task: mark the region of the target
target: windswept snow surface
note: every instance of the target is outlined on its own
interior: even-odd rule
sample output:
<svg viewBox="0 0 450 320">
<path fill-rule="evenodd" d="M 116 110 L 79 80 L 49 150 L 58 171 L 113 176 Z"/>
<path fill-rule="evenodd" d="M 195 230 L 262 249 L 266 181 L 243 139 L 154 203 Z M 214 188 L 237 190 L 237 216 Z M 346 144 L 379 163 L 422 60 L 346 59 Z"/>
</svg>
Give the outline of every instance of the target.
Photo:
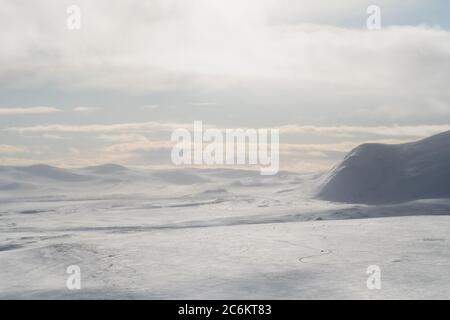
<svg viewBox="0 0 450 320">
<path fill-rule="evenodd" d="M 27 167 L 0 167 L 0 299 L 85 299 L 98 298 L 121 299 L 333 299 L 450 298 L 450 200 L 423 200 L 397 204 L 372 206 L 326 202 L 314 199 L 323 177 L 319 175 L 304 175 L 282 172 L 273 177 L 262 176 L 256 171 L 232 170 L 225 169 L 140 170 L 111 165 L 67 170 L 43 165 Z M 380 266 L 382 273 L 382 290 L 368 290 L 366 269 L 371 265 Z M 66 268 L 77 264 L 81 269 L 81 290 L 68 290 Z"/>
</svg>

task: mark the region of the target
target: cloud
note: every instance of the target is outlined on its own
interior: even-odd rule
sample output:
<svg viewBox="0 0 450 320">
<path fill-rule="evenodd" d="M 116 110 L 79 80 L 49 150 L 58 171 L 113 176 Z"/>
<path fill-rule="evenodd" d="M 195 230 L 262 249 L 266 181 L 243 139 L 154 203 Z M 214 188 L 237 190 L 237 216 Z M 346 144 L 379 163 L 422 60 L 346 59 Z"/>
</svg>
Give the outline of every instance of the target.
<svg viewBox="0 0 450 320">
<path fill-rule="evenodd" d="M 75 155 L 75 156 L 80 154 L 80 150 L 76 148 L 70 147 L 69 146 L 68 150 L 71 155 Z"/>
<path fill-rule="evenodd" d="M 326 92 L 332 96 L 347 95 L 350 91 L 359 97 L 383 96 L 394 102 L 408 93 L 412 102 L 419 95 L 422 100 L 434 93 L 444 96 L 442 90 L 449 81 L 450 36 L 448 31 L 424 26 L 387 27 L 378 32 L 327 25 L 326 18 L 332 16 L 331 22 L 355 16 L 359 17 L 361 26 L 365 25 L 366 8 L 361 1 L 350 1 L 344 5 L 329 1 L 320 1 L 320 5 L 293 1 L 228 1 L 224 5 L 220 1 L 198 0 L 195 5 L 184 1 L 174 0 L 141 2 L 134 0 L 121 5 L 111 5 L 109 1 L 79 1 L 83 14 L 83 28 L 78 32 L 68 32 L 60 15 L 65 11 L 65 5 L 43 0 L 31 6 L 9 0 L 0 18 L 5 23 L 0 33 L 6 44 L 0 54 L 0 84 L 24 86 L 53 82 L 66 89 L 109 89 L 131 92 L 167 91 L 181 89 L 224 90 L 241 86 L 273 85 L 291 90 L 300 89 L 299 94 L 313 95 Z M 127 33 L 120 41 L 109 35 Z M 382 1 L 382 6 L 392 8 L 391 1 Z"/>
<path fill-rule="evenodd" d="M 4 154 L 21 153 L 25 153 L 29 152 L 28 148 L 26 147 L 20 146 L 6 145 L 0 144 L 0 154 Z"/>
<path fill-rule="evenodd" d="M 101 108 L 95 107 L 85 107 L 79 106 L 81 107 L 77 107 L 73 109 L 73 111 L 83 113 L 91 113 L 96 111 L 101 110 Z"/>
<path fill-rule="evenodd" d="M 280 147 L 281 157 L 284 166 L 303 170 L 308 167 L 305 161 L 313 161 L 310 159 L 322 159 L 321 167 L 339 160 L 339 155 L 345 154 L 362 142 L 391 143 L 400 143 L 407 142 L 445 131 L 450 129 L 450 125 L 382 126 L 348 126 L 284 125 L 279 127 L 281 134 L 281 143 Z M 42 134 L 42 137 L 49 139 L 61 139 L 67 135 L 71 137 L 75 134 L 91 134 L 90 142 L 94 144 L 99 159 L 120 159 L 131 159 L 136 162 L 151 164 L 153 160 L 144 158 L 144 152 L 158 153 L 159 157 L 168 161 L 170 150 L 173 146 L 173 142 L 169 141 L 170 131 L 181 128 L 192 129 L 192 123 L 168 123 L 152 121 L 152 122 L 120 123 L 110 124 L 76 125 L 53 124 L 27 127 L 12 127 L 4 129 L 5 132 L 18 133 L 28 135 Z M 21 153 L 44 154 L 48 149 L 38 149 L 30 147 L 5 145 L 0 145 L 0 152 L 6 154 Z M 82 163 L 87 163 L 85 147 L 70 147 L 71 153 Z M 294 143 L 312 135 L 316 137 L 311 143 Z M 214 126 L 204 124 L 204 128 L 214 128 L 225 130 L 225 126 Z M 46 161 L 52 161 L 58 158 L 57 154 L 51 153 Z M 159 133 L 163 140 L 155 140 Z M 66 159 L 71 163 L 76 163 L 75 159 Z M 96 145 L 100 143 L 106 143 L 113 143 L 109 145 Z M 116 157 L 111 154 L 121 154 L 121 157 Z M 294 164 L 298 161 L 302 161 L 302 165 Z M 102 162 L 97 159 L 95 163 Z M 342 141 L 342 137 L 348 139 Z M 151 140 L 148 136 L 152 136 Z"/>
<path fill-rule="evenodd" d="M 150 110 L 155 110 L 160 108 L 160 106 L 158 105 L 145 105 L 147 106 L 142 106 L 143 109 Z"/>
<path fill-rule="evenodd" d="M 129 142 L 146 140 L 148 139 L 144 136 L 139 134 L 102 134 L 97 137 L 97 138 L 101 140 L 109 141 L 114 142 Z"/>
<path fill-rule="evenodd" d="M 116 144 L 103 148 L 102 151 L 109 153 L 131 153 L 145 151 L 165 151 L 167 152 L 167 161 L 170 159 L 170 152 L 167 151 L 171 149 L 174 144 L 169 141 L 157 141 L 143 140 L 141 141 L 137 141 L 124 143 Z"/>
<path fill-rule="evenodd" d="M 99 133 L 98 138 L 103 140 L 124 142 L 148 139 L 139 133 L 159 133 L 170 132 L 177 129 L 183 128 L 189 130 L 193 130 L 193 123 L 186 123 L 164 122 L 150 121 L 152 122 L 140 122 L 108 124 L 74 125 L 54 124 L 25 127 L 9 127 L 2 130 L 8 132 L 14 132 L 22 134 L 37 133 L 43 133 L 47 138 L 54 137 L 48 133 L 63 133 L 67 134 L 84 133 Z M 271 128 L 280 130 L 281 135 L 318 135 L 324 137 L 349 137 L 358 138 L 362 134 L 382 137 L 387 138 L 422 138 L 446 131 L 450 130 L 450 125 L 425 125 L 403 126 L 399 125 L 387 126 L 327 126 L 305 125 L 282 125 Z M 204 130 L 210 128 L 215 128 L 220 130 L 231 129 L 220 125 L 216 126 L 204 124 Z"/>
<path fill-rule="evenodd" d="M 150 122 L 123 123 L 109 124 L 73 125 L 56 124 L 25 127 L 9 127 L 4 129 L 4 131 L 11 132 L 15 132 L 24 134 L 29 133 L 110 133 L 106 135 L 99 136 L 100 139 L 114 141 L 126 141 L 143 137 L 134 133 L 155 132 L 169 132 L 181 128 L 185 128 L 189 130 L 193 128 L 193 123 L 182 123 L 160 122 Z M 314 134 L 326 136 L 347 137 L 356 137 L 361 134 L 366 134 L 385 137 L 404 137 L 419 138 L 428 136 L 450 130 L 450 125 L 426 125 L 404 126 L 397 125 L 389 126 L 329 126 L 301 125 L 283 125 L 272 128 L 278 128 L 282 134 Z M 225 129 L 224 125 L 216 126 L 204 124 L 204 129 L 210 128 Z"/>
<path fill-rule="evenodd" d="M 300 134 L 318 134 L 326 136 L 349 137 L 356 137 L 361 134 L 365 134 L 388 137 L 403 137 L 420 138 L 429 136 L 450 130 L 450 125 L 427 125 L 405 126 L 393 125 L 395 126 L 317 126 L 310 126 L 287 125 L 279 127 L 281 133 Z"/>
<path fill-rule="evenodd" d="M 64 138 L 58 135 L 52 134 L 44 134 L 43 133 L 42 138 L 46 139 L 55 140 L 59 140 L 64 139 Z"/>
<path fill-rule="evenodd" d="M 76 1 L 82 7 L 82 30 L 69 32 L 65 27 L 66 1 L 43 0 L 32 2 L 4 0 L 0 12 L 2 48 L 0 52 L 0 86 L 8 96 L 10 88 L 24 91 L 57 87 L 60 100 L 66 99 L 65 91 L 76 91 L 82 104 L 90 98 L 105 95 L 105 103 L 118 96 L 117 102 L 130 100 L 133 106 L 150 102 L 155 104 L 141 107 L 147 110 L 156 110 L 160 104 L 171 106 L 169 110 L 158 110 L 167 121 L 136 122 L 140 112 L 126 107 L 111 114 L 107 121 L 120 122 L 130 118 L 129 123 L 91 124 L 63 119 L 60 124 L 3 122 L 1 131 L 9 139 L 22 134 L 47 138 L 91 134 L 94 138 L 77 147 L 81 153 L 75 157 L 52 155 L 53 160 L 75 162 L 76 158 L 88 162 L 84 150 L 96 143 L 97 150 L 108 151 L 98 157 L 112 161 L 117 151 L 124 150 L 123 162 L 133 153 L 159 147 L 152 139 L 165 139 L 166 133 L 178 128 L 191 128 L 193 123 L 177 123 L 182 119 L 202 119 L 218 126 L 273 126 L 281 124 L 282 137 L 289 136 L 289 145 L 299 141 L 315 143 L 284 146 L 291 155 L 318 157 L 332 153 L 340 153 L 363 140 L 404 140 L 420 138 L 450 129 L 446 124 L 450 111 L 450 31 L 425 25 L 383 26 L 382 31 L 370 32 L 364 29 L 367 1 L 351 0 L 342 3 L 324 0 L 306 2 L 290 0 L 231 0 L 227 1 L 199 0 L 194 3 L 181 0 L 131 0 L 124 4 L 112 4 L 110 0 Z M 426 5 L 423 1 L 411 0 L 406 7 L 401 1 L 381 0 L 377 3 L 388 18 L 404 16 L 408 20 L 412 11 L 418 13 Z M 49 107 L 0 108 L 0 115 L 52 113 L 61 110 Z M 74 111 L 88 113 L 97 110 L 93 107 L 77 107 Z M 221 108 L 207 108 L 216 105 L 219 100 Z M 70 117 L 74 113 L 66 112 L 62 116 Z M 306 141 L 312 135 L 315 141 Z"/>
<path fill-rule="evenodd" d="M 26 146 L 10 145 L 0 144 L 0 154 L 12 154 L 27 153 L 39 155 L 44 153 L 48 150 L 48 146 Z"/>
<path fill-rule="evenodd" d="M 13 127 L 5 128 L 4 131 L 23 133 L 47 133 L 51 132 L 56 133 L 127 133 L 125 134 L 140 132 L 147 132 L 170 131 L 180 128 L 191 128 L 193 124 L 174 123 L 152 122 L 138 122 L 136 123 L 128 123 L 106 124 L 78 125 L 66 125 L 62 124 L 42 125 L 26 127 Z"/>
<path fill-rule="evenodd" d="M 282 144 L 279 149 L 283 152 L 288 152 L 293 153 L 298 152 L 307 153 L 311 153 L 317 152 L 321 154 L 325 152 L 347 152 L 354 148 L 358 144 L 354 142 L 341 142 L 337 143 L 332 143 L 312 144 L 314 143 L 308 144 L 292 144 L 294 143 Z"/>
<path fill-rule="evenodd" d="M 267 123 L 278 117 L 283 124 L 294 116 L 306 123 L 322 122 L 347 124 L 402 123 L 417 123 L 419 118 L 425 123 L 442 122 L 442 116 L 450 114 L 450 94 L 446 85 L 450 82 L 450 32 L 437 27 L 419 26 L 387 26 L 376 32 L 348 27 L 337 22 L 347 18 L 360 19 L 359 26 L 364 26 L 367 15 L 365 1 L 350 0 L 345 5 L 323 0 L 315 4 L 287 0 L 277 1 L 269 0 L 219 1 L 199 0 L 194 4 L 177 0 L 130 1 L 125 4 L 111 5 L 109 1 L 78 1 L 82 9 L 83 28 L 71 33 L 64 26 L 65 4 L 42 0 L 30 6 L 18 1 L 7 1 L 0 15 L 4 27 L 0 31 L 4 44 L 0 53 L 0 83 L 6 87 L 33 88 L 40 85 L 54 84 L 63 90 L 88 90 L 92 92 L 145 95 L 162 91 L 170 93 L 174 111 L 182 110 L 188 96 L 193 106 L 210 106 L 220 100 L 227 110 L 242 111 L 242 122 L 249 121 L 256 114 Z M 397 1 L 379 1 L 384 13 L 401 14 L 406 7 Z M 414 0 L 407 8 L 421 11 L 423 3 Z M 128 34 L 118 41 L 111 34 Z"/>
<path fill-rule="evenodd" d="M 0 108 L 0 115 L 19 115 L 36 114 L 40 114 L 51 113 L 60 112 L 61 110 L 56 108 L 43 106 L 36 106 L 38 107 L 18 108 Z"/>
<path fill-rule="evenodd" d="M 214 106 L 218 104 L 216 102 L 212 102 L 206 101 L 204 102 L 190 102 L 189 105 L 203 107 Z"/>
</svg>

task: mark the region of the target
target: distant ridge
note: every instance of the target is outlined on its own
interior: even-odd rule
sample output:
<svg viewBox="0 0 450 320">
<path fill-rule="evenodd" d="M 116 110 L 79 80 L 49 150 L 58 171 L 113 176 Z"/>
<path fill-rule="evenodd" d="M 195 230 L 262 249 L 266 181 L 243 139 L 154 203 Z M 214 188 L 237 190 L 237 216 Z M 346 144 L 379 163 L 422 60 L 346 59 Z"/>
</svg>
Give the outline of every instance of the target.
<svg viewBox="0 0 450 320">
<path fill-rule="evenodd" d="M 91 166 L 83 168 L 84 170 L 89 171 L 93 173 L 105 174 L 110 173 L 120 172 L 128 170 L 126 167 L 120 165 L 114 164 L 103 164 L 105 165 Z"/>
<path fill-rule="evenodd" d="M 43 164 L 38 164 L 30 166 L 26 166 L 20 167 L 22 166 L 12 167 L 16 170 L 36 176 L 43 177 L 48 179 L 64 181 L 83 181 L 88 179 L 88 177 L 67 171 L 67 170 Z"/>
<path fill-rule="evenodd" d="M 352 150 L 338 166 L 328 173 L 326 178 L 318 193 L 317 197 L 324 200 L 340 202 L 371 204 L 382 204 L 403 202 L 421 199 L 444 198 L 450 198 L 450 131 L 448 131 L 416 142 L 396 145 L 374 144 L 364 144 Z"/>
</svg>

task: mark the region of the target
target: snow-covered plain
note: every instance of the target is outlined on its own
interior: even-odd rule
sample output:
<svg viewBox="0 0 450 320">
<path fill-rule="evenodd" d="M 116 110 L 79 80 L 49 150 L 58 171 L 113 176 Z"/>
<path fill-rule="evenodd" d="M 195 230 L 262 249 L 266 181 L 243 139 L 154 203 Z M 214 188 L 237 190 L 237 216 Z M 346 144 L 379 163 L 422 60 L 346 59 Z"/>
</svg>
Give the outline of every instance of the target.
<svg viewBox="0 0 450 320">
<path fill-rule="evenodd" d="M 88 299 L 92 298 L 131 299 L 334 299 L 450 298 L 450 215 L 450 200 L 421 200 L 404 203 L 374 206 L 327 202 L 313 199 L 324 177 L 317 175 L 305 175 L 283 172 L 273 177 L 263 177 L 256 171 L 217 169 L 189 169 L 157 171 L 131 169 L 113 165 L 67 170 L 41 165 L 29 167 L 0 167 L 0 299 Z M 66 288 L 66 267 L 77 264 L 81 269 L 82 289 L 71 291 Z M 366 285 L 368 265 L 378 265 L 382 269 L 382 290 L 369 290 Z"/>
</svg>

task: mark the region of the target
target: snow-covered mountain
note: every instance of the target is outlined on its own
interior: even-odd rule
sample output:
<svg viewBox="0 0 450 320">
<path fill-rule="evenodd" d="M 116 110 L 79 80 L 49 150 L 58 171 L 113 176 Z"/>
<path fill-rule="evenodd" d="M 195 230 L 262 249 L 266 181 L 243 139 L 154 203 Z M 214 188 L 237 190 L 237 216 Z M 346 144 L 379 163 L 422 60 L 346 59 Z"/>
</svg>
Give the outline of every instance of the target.
<svg viewBox="0 0 450 320">
<path fill-rule="evenodd" d="M 450 132 L 445 132 L 417 142 L 396 145 L 374 144 L 364 144 L 356 148 L 347 155 L 343 162 L 331 171 L 326 178 L 318 194 L 318 198 L 331 201 L 356 203 L 377 204 L 395 203 L 419 199 L 450 198 Z"/>
</svg>

